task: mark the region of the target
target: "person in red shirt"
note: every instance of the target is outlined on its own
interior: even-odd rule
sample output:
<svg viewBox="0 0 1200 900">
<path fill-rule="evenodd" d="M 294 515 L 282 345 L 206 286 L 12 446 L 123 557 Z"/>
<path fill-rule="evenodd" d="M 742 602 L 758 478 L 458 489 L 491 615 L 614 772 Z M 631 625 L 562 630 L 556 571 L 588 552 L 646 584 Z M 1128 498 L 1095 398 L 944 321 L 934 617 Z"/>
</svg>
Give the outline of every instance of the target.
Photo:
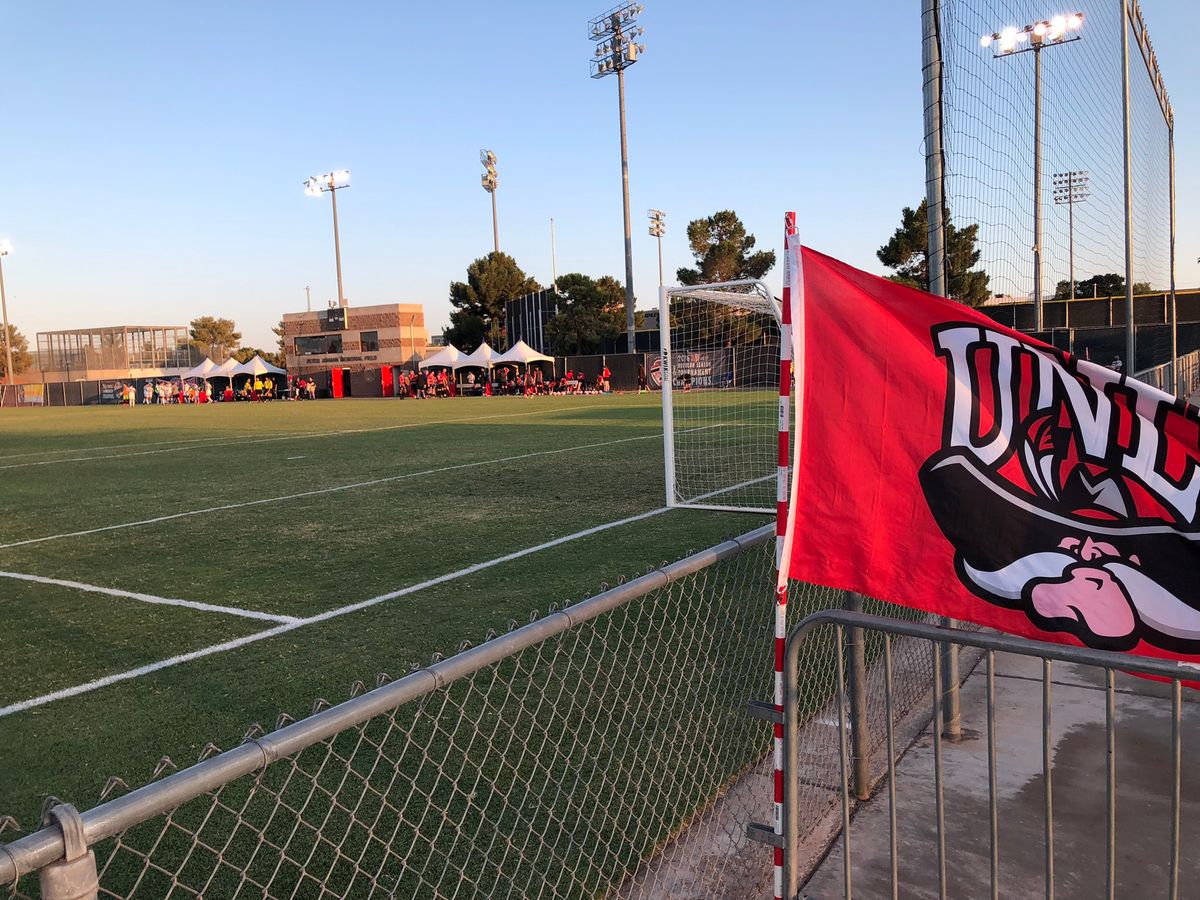
<svg viewBox="0 0 1200 900">
<path fill-rule="evenodd" d="M 602 367 L 601 378 L 601 390 L 606 393 L 611 393 L 611 381 L 610 383 L 611 374 L 610 370 L 606 364 Z"/>
</svg>

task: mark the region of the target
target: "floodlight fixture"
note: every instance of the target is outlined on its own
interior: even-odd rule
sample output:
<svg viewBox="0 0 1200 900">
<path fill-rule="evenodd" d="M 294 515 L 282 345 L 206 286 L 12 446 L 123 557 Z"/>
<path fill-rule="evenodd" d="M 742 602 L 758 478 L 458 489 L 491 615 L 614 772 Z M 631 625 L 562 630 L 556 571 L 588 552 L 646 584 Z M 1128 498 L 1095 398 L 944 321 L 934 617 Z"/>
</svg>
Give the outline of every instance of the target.
<svg viewBox="0 0 1200 900">
<path fill-rule="evenodd" d="M 660 210 L 654 209 L 648 209 L 648 216 L 650 221 L 649 230 L 650 235 L 656 237 L 658 245 L 659 281 L 660 289 L 664 284 L 663 260 L 662 251 L 662 239 L 665 234 L 665 213 Z"/>
<path fill-rule="evenodd" d="M 1035 309 L 1035 331 L 1043 332 L 1042 264 L 1042 198 L 1041 71 L 1041 50 L 1080 40 L 1084 17 L 1082 13 L 1076 12 L 1039 20 L 1022 27 L 1008 26 L 999 31 L 981 36 L 980 43 L 983 48 L 991 48 L 996 59 L 1033 51 L 1035 63 L 1034 78 L 1034 171 L 1033 176 L 1034 214 L 1033 271 L 1033 294 Z"/>
<path fill-rule="evenodd" d="M 481 176 L 481 187 L 491 195 L 493 225 L 494 249 L 496 253 L 500 253 L 500 248 L 498 236 L 498 226 L 496 192 L 498 184 L 497 157 L 493 150 L 487 149 L 481 149 L 479 153 L 480 162 L 486 170 Z"/>
<path fill-rule="evenodd" d="M 1086 170 L 1077 170 L 1053 174 L 1054 191 L 1053 198 L 1056 205 L 1068 207 L 1069 227 L 1069 270 L 1070 292 L 1064 318 L 1066 327 L 1070 326 L 1069 311 L 1069 300 L 1075 299 L 1076 289 L 1074 239 L 1074 221 L 1073 208 L 1076 203 L 1084 202 L 1090 197 L 1089 174 Z"/>
<path fill-rule="evenodd" d="M 625 268 L 627 350 L 632 353 L 636 351 L 632 249 L 632 236 L 630 207 L 624 85 L 624 71 L 637 62 L 646 47 L 637 40 L 645 31 L 636 21 L 645 9 L 642 4 L 629 0 L 610 9 L 588 21 L 589 38 L 597 44 L 589 64 L 591 78 L 598 79 L 616 73 L 618 85 L 621 160 L 622 168 L 623 216 L 625 251 Z"/>
<path fill-rule="evenodd" d="M 1058 15 L 1031 23 L 1022 27 L 1008 26 L 997 32 L 980 36 L 980 43 L 983 48 L 993 48 L 995 57 L 1006 56 L 1031 50 L 1039 50 L 1045 47 L 1079 40 L 1084 18 L 1082 13 L 1077 12 L 1067 15 Z M 1031 46 L 1022 48 L 1023 43 Z"/>
<path fill-rule="evenodd" d="M 347 305 L 344 293 L 340 252 L 340 244 L 336 192 L 349 186 L 350 174 L 348 170 L 342 169 L 319 175 L 312 176 L 304 182 L 305 195 L 316 197 L 324 193 L 330 193 L 332 209 L 338 296 L 338 305 L 343 307 Z"/>
</svg>

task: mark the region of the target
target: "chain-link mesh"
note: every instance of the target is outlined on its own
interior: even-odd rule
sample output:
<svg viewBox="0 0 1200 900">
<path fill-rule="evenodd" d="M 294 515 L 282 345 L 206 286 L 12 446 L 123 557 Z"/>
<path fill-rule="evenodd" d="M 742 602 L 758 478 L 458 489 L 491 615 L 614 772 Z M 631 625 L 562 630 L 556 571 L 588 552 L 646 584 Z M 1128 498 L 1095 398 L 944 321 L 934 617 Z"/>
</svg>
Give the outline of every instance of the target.
<svg viewBox="0 0 1200 900">
<path fill-rule="evenodd" d="M 755 897 L 771 882 L 770 853 L 746 839 L 746 825 L 771 819 L 770 725 L 746 716 L 746 701 L 770 697 L 774 567 L 768 527 L 732 555 L 563 631 L 260 769 L 96 845 L 103 897 L 679 897 Z M 810 733 L 803 750 L 816 789 L 805 819 L 814 827 L 836 801 L 837 729 L 828 725 L 837 674 L 830 643 L 813 640 L 800 669 Z M 842 603 L 842 593 L 796 583 L 789 606 L 792 619 Z M 897 707 L 915 707 L 928 690 L 928 660 L 913 658 L 895 666 L 914 675 L 897 690 Z M 37 884 L 26 878 L 16 895 L 33 896 Z M 868 661 L 875 672 L 880 644 L 868 646 Z M 458 656 L 421 672 L 439 673 Z"/>
</svg>

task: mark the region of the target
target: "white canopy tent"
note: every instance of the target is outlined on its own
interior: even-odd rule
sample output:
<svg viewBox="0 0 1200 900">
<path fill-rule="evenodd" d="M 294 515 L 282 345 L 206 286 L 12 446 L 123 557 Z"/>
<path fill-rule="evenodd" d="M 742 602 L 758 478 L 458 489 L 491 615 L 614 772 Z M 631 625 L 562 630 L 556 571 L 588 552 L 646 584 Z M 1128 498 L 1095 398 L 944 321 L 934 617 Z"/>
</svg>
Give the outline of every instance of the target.
<svg viewBox="0 0 1200 900">
<path fill-rule="evenodd" d="M 206 380 L 216 372 L 219 367 L 208 356 L 201 363 L 189 370 L 183 373 L 180 377 L 184 379 L 193 378 L 197 378 Z"/>
<path fill-rule="evenodd" d="M 231 375 L 237 375 L 242 374 L 254 377 L 259 377 L 267 374 L 282 375 L 286 375 L 286 371 L 268 363 L 256 354 L 254 357 L 242 364 L 237 366 L 232 370 Z"/>
<path fill-rule="evenodd" d="M 494 364 L 495 352 L 485 340 L 473 353 L 458 358 L 452 365 L 453 369 L 457 370 L 461 368 L 471 367 L 489 369 Z"/>
<path fill-rule="evenodd" d="M 534 362 L 554 362 L 554 358 L 538 352 L 520 339 L 516 344 L 503 354 L 494 357 L 491 361 L 492 366 L 504 364 L 515 364 L 527 365 Z"/>
<path fill-rule="evenodd" d="M 210 372 L 209 377 L 217 377 L 230 378 L 240 364 L 235 359 L 229 358 Z"/>
<path fill-rule="evenodd" d="M 441 367 L 454 368 L 456 363 L 463 355 L 458 349 L 452 345 L 447 345 L 445 348 L 427 359 L 420 361 L 418 365 L 422 369 L 433 367 Z"/>
</svg>

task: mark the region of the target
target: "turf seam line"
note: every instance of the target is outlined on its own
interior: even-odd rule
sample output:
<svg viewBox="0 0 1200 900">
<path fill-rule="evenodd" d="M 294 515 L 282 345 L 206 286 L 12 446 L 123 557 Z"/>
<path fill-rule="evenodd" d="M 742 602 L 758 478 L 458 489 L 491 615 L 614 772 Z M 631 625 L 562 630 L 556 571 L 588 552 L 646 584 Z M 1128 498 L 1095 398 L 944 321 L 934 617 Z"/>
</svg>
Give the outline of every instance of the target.
<svg viewBox="0 0 1200 900">
<path fill-rule="evenodd" d="M 366 481 L 315 489 L 297 493 L 191 510 L 130 522 L 0 544 L 2 550 L 66 538 L 87 536 L 105 532 L 160 523 L 177 519 L 217 512 L 287 501 L 349 490 L 375 486 L 393 482 L 480 466 L 511 462 L 530 458 L 609 446 L 629 442 L 660 438 L 661 432 L 651 434 L 596 443 L 531 452 L 526 454 L 471 462 L 383 477 Z M 708 428 L 721 426 L 702 426 Z"/>
<path fill-rule="evenodd" d="M 292 623 L 300 620 L 296 617 L 275 614 L 254 610 L 160 596 L 111 588 L 69 580 L 52 578 L 17 572 L 0 571 L 0 577 L 16 580 L 71 588 L 80 591 L 136 600 L 144 603 L 182 607 L 205 612 L 219 613 L 253 619 L 281 623 Z"/>
<path fill-rule="evenodd" d="M 319 623 L 466 576 L 491 567 L 607 530 L 647 519 L 671 511 L 666 506 L 563 536 L 381 595 L 218 644 L 96 679 L 92 681 L 1 707 L 0 718 L 53 702 L 87 693 L 123 681 L 130 680 L 187 662 L 239 648 L 249 644 L 295 630 L 306 625 Z M 777 477 L 774 473 L 702 495 L 695 500 L 701 500 Z"/>
</svg>

